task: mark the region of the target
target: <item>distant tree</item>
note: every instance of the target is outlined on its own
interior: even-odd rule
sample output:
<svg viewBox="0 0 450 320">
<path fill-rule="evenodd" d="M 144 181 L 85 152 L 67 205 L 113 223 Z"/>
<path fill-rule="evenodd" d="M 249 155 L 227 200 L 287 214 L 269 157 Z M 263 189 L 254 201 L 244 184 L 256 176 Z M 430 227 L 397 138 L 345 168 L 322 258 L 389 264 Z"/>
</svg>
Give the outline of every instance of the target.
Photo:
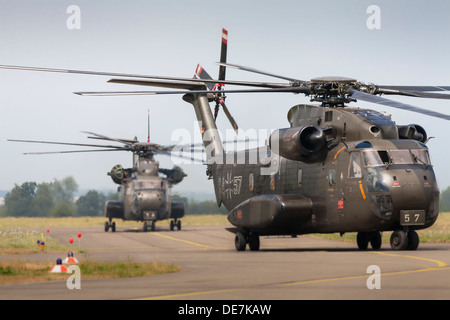
<svg viewBox="0 0 450 320">
<path fill-rule="evenodd" d="M 101 193 L 94 190 L 89 190 L 87 194 L 79 198 L 76 204 L 78 216 L 98 216 L 102 215 L 103 211 L 104 202 L 106 197 Z"/>
<path fill-rule="evenodd" d="M 62 180 L 55 179 L 52 183 L 49 184 L 52 190 L 55 197 L 55 203 L 58 204 L 62 202 L 69 204 L 73 203 L 74 194 L 78 189 L 78 185 L 73 177 L 68 176 Z"/>
<path fill-rule="evenodd" d="M 5 196 L 5 210 L 4 212 L 5 216 L 13 216 L 18 217 L 33 216 L 33 201 L 37 186 L 36 182 L 26 182 L 19 186 L 16 184 L 14 188 Z"/>
<path fill-rule="evenodd" d="M 77 212 L 76 213 L 76 209 L 75 205 L 66 203 L 63 203 L 56 205 L 50 210 L 49 215 L 51 217 L 56 217 L 54 218 L 63 217 L 75 217 Z"/>
<path fill-rule="evenodd" d="M 446 187 L 448 188 L 440 194 L 440 212 L 450 212 L 450 187 Z"/>
<path fill-rule="evenodd" d="M 43 183 L 38 185 L 32 204 L 34 216 L 48 216 L 51 210 L 54 205 L 54 196 L 50 187 L 49 183 Z"/>
</svg>

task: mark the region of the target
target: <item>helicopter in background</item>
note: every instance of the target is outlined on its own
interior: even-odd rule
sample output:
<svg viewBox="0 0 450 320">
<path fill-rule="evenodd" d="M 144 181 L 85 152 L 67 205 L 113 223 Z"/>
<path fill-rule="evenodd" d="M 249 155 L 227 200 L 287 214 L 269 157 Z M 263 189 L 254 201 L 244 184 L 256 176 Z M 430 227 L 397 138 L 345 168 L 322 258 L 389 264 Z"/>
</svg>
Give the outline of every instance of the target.
<svg viewBox="0 0 450 320">
<path fill-rule="evenodd" d="M 155 231 L 155 222 L 170 219 L 170 229 L 182 230 L 181 219 L 185 214 L 185 202 L 171 201 L 171 188 L 182 181 L 187 176 L 179 166 L 175 166 L 171 169 L 164 169 L 159 167 L 159 162 L 155 160 L 154 155 L 167 155 L 182 158 L 186 157 L 180 154 L 173 153 L 176 146 L 164 146 L 150 142 L 149 138 L 144 142 L 139 142 L 136 137 L 132 140 L 111 138 L 106 136 L 90 132 L 84 132 L 92 135 L 87 138 L 104 140 L 121 143 L 121 145 L 85 144 L 76 143 L 7 139 L 2 141 L 34 143 L 79 146 L 97 148 L 93 150 L 79 150 L 48 152 L 42 152 L 24 153 L 34 155 L 65 153 L 110 151 L 127 151 L 132 152 L 133 162 L 132 168 L 123 168 L 121 164 L 116 165 L 107 173 L 118 186 L 119 200 L 109 200 L 104 203 L 104 216 L 109 219 L 105 223 L 105 231 L 116 232 L 116 225 L 113 219 L 121 219 L 125 221 L 143 221 L 143 231 Z"/>
<path fill-rule="evenodd" d="M 416 230 L 427 228 L 434 224 L 439 214 L 439 190 L 426 143 L 428 139 L 426 131 L 419 124 L 398 125 L 387 114 L 368 109 L 350 108 L 348 104 L 360 100 L 449 120 L 450 115 L 390 100 L 379 95 L 400 95 L 421 98 L 450 99 L 450 94 L 434 93 L 438 91 L 450 91 L 450 86 L 400 86 L 365 84 L 354 79 L 341 77 L 321 77 L 307 81 L 278 75 L 226 62 L 226 49 L 229 33 L 222 31 L 222 52 L 218 80 L 206 77 L 188 78 L 13 66 L 0 66 L 0 68 L 120 77 L 107 81 L 121 84 L 165 87 L 178 91 L 75 92 L 84 96 L 148 95 L 183 94 L 183 100 L 193 105 L 207 152 L 207 176 L 213 180 L 217 203 L 225 206 L 230 212 L 227 220 L 235 227 L 228 229 L 235 234 L 236 251 L 244 251 L 248 245 L 251 251 L 260 250 L 260 236 L 294 236 L 312 233 L 339 233 L 356 232 L 358 249 L 365 250 L 369 244 L 376 250 L 382 246 L 381 232 L 392 231 L 390 246 L 395 250 L 416 250 L 420 243 Z M 321 104 L 297 104 L 288 111 L 289 126 L 272 132 L 268 146 L 225 154 L 217 128 L 209 103 L 215 101 L 217 112 L 221 105 L 236 131 L 237 127 L 224 105 L 225 95 L 234 93 L 302 93 Z M 284 80 L 278 83 L 225 80 L 225 70 L 229 67 Z M 234 159 L 256 159 L 257 163 L 233 163 Z M 223 85 L 254 87 L 249 89 L 222 89 Z"/>
</svg>

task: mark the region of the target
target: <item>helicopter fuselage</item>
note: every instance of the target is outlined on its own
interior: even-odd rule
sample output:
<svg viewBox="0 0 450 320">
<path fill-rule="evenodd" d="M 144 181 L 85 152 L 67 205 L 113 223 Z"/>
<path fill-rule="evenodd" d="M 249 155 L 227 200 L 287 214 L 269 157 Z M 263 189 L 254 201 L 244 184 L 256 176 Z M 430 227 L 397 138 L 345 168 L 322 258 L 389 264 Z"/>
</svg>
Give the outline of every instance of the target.
<svg viewBox="0 0 450 320">
<path fill-rule="evenodd" d="M 121 190 L 119 199 L 124 202 L 124 220 L 133 220 L 137 221 L 154 220 L 161 220 L 169 218 L 171 202 L 170 191 L 165 180 L 158 176 L 154 176 L 150 177 L 141 177 L 133 178 L 124 185 L 120 187 Z"/>
<path fill-rule="evenodd" d="M 171 170 L 159 168 L 159 163 L 152 157 L 136 154 L 133 159 L 134 166 L 130 169 L 124 169 L 119 165 L 114 166 L 109 174 L 115 183 L 121 184 L 118 189 L 119 195 L 119 201 L 107 201 L 105 204 L 105 217 L 110 218 L 110 223 L 106 222 L 105 227 L 106 232 L 110 226 L 113 218 L 120 218 L 124 220 L 137 221 L 144 221 L 144 230 L 147 230 L 147 222 L 151 222 L 151 228 L 155 231 L 155 222 L 160 220 L 171 219 L 171 227 L 172 231 L 176 223 L 179 231 L 181 228 L 181 221 L 177 220 L 184 216 L 185 210 L 185 206 L 183 202 L 173 202 L 171 199 L 171 190 L 172 184 L 181 182 L 185 175 L 180 168 L 177 167 Z M 165 178 L 159 175 L 159 172 L 167 177 Z"/>
<path fill-rule="evenodd" d="M 439 211 L 439 190 L 425 141 L 426 133 L 419 125 L 399 126 L 387 115 L 371 110 L 352 108 L 333 108 L 310 105 L 300 105 L 292 107 L 287 116 L 292 127 L 278 131 L 269 148 L 245 150 L 232 156 L 226 154 L 223 159 L 254 159 L 254 154 L 260 155 L 268 152 L 277 166 L 275 172 L 262 174 L 263 169 L 268 167 L 268 163 L 244 164 L 213 164 L 208 167 L 214 180 L 216 198 L 219 205 L 223 204 L 230 212 L 228 219 L 238 230 L 261 235 L 293 235 L 311 233 L 329 233 L 364 232 L 427 228 L 436 221 Z M 279 138 L 279 145 L 274 149 L 273 141 Z"/>
<path fill-rule="evenodd" d="M 261 165 L 217 165 L 214 177 L 217 200 L 225 205 L 230 212 L 228 219 L 235 227 L 263 235 L 293 235 L 310 233 L 361 232 L 396 230 L 403 227 L 415 229 L 427 228 L 434 223 L 438 215 L 439 192 L 434 172 L 428 157 L 428 149 L 420 142 L 408 140 L 376 140 L 344 144 L 340 144 L 331 150 L 323 163 L 308 164 L 279 157 L 279 171 L 272 175 L 260 175 Z M 391 160 L 385 158 L 393 153 L 395 158 Z"/>
</svg>

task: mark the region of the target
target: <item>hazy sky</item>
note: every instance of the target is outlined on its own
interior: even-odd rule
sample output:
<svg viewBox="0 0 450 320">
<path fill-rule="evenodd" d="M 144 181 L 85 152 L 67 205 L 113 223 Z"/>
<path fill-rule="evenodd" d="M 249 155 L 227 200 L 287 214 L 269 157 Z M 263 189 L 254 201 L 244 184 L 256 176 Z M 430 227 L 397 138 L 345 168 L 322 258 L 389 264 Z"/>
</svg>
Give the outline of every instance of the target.
<svg viewBox="0 0 450 320">
<path fill-rule="evenodd" d="M 237 1 L 215 2 L 198 0 L 186 1 L 130 1 L 0 0 L 0 64 L 32 66 L 173 76 L 192 77 L 197 63 L 201 63 L 212 76 L 217 77 L 218 69 L 214 62 L 219 60 L 221 27 L 229 30 L 228 61 L 304 80 L 327 75 L 337 75 L 351 77 L 367 83 L 415 85 L 450 85 L 449 67 L 450 1 L 435 1 L 299 1 Z M 173 144 L 172 134 L 178 130 L 187 130 L 193 135 L 198 133 L 192 106 L 182 101 L 180 96 L 84 97 L 73 95 L 74 91 L 143 90 L 150 88 L 105 83 L 110 77 L 4 70 L 0 70 L 0 138 L 50 140 L 89 143 L 82 131 L 91 131 L 114 137 L 147 139 L 147 109 L 151 112 L 151 141 L 163 144 Z M 36 156 L 24 156 L 22 152 L 66 150 L 70 148 L 62 147 L 0 142 L 0 189 L 9 189 L 26 181 L 44 182 L 72 175 L 83 189 L 112 189 L 116 187 L 106 173 L 114 164 L 131 165 L 131 154 L 106 153 Z M 230 95 L 227 99 L 227 104 L 241 128 L 272 129 L 289 126 L 285 115 L 294 104 L 310 102 L 307 97 L 292 94 Z M 353 105 L 390 113 L 397 124 L 419 123 L 435 138 L 428 143 L 441 189 L 450 185 L 448 129 L 450 125 L 447 121 L 362 102 Z M 204 191 L 212 193 L 212 182 L 207 180 L 204 165 L 181 165 L 189 176 L 175 191 Z M 406 98 L 392 98 L 418 106 L 450 114 L 450 101 Z M 275 79 L 229 69 L 226 78 L 235 80 L 280 81 Z M 67 28 L 67 7 L 77 5 L 81 9 L 80 30 Z M 370 16 L 366 11 L 370 5 L 377 5 L 381 10 L 380 29 L 370 30 L 366 23 Z M 219 128 L 223 130 L 231 128 L 222 112 L 218 121 Z M 171 168 L 174 164 L 166 157 L 159 157 L 162 166 Z"/>
</svg>

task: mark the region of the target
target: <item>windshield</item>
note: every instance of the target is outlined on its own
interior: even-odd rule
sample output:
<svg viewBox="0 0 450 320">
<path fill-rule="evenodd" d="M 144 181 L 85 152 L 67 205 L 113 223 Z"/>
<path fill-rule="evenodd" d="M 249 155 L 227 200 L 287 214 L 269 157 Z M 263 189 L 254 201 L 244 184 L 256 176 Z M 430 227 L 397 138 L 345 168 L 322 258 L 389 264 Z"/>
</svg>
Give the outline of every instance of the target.
<svg viewBox="0 0 450 320">
<path fill-rule="evenodd" d="M 431 165 L 429 157 L 428 150 L 424 149 L 415 149 L 411 150 L 405 149 L 398 150 L 365 150 L 363 153 L 366 167 L 372 167 L 389 165 L 394 164 L 418 164 Z"/>
<path fill-rule="evenodd" d="M 162 184 L 156 181 L 134 181 L 133 185 L 135 190 L 154 189 L 160 189 Z"/>
</svg>

